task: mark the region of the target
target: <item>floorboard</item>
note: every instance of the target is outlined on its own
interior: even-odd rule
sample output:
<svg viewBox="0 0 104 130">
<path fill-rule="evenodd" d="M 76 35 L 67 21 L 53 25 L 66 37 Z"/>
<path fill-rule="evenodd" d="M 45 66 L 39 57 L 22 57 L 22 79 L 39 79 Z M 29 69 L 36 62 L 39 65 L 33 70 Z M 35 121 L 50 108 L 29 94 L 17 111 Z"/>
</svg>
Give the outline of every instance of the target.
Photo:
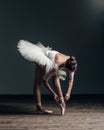
<svg viewBox="0 0 104 130">
<path fill-rule="evenodd" d="M 7 96 L 9 97 L 2 97 L 0 100 L 0 130 L 104 130 L 104 103 L 102 97 L 93 96 L 89 97 L 85 96 L 73 96 L 67 104 L 67 109 L 65 115 L 63 116 L 60 115 L 60 110 L 57 105 L 53 102 L 52 98 L 48 97 L 43 98 L 43 103 L 44 107 L 50 110 L 53 110 L 54 112 L 53 114 L 49 115 L 40 115 L 35 113 L 35 107 L 34 98 L 32 97 L 25 96 L 11 97 Z"/>
</svg>

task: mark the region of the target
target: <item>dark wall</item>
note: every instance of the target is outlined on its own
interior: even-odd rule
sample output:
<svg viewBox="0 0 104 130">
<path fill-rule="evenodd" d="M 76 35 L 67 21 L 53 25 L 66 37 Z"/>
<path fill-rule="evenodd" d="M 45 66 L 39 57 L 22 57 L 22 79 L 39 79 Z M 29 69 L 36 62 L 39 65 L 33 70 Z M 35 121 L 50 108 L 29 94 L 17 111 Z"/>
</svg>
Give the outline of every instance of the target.
<svg viewBox="0 0 104 130">
<path fill-rule="evenodd" d="M 104 3 L 98 0 L 94 1 L 94 0 L 52 0 L 23 0 L 7 1 L 3 0 L 5 1 L 0 1 L 0 94 L 33 94 L 33 89 L 34 69 L 35 65 L 23 59 L 17 51 L 17 42 L 21 39 L 25 39 L 35 43 L 38 41 L 42 42 L 46 46 L 48 45 L 61 52 L 68 55 L 73 55 L 77 57 L 78 63 L 78 69 L 75 76 L 75 80 L 73 89 L 72 93 L 79 94 L 100 93 L 104 94 L 103 75 L 104 70 L 103 68 L 104 64 L 104 60 L 103 56 L 104 52 Z M 64 83 L 62 80 L 62 88 L 65 93 L 67 86 L 67 79 Z M 43 89 L 43 93 L 47 93 L 46 89 L 41 88 Z"/>
</svg>

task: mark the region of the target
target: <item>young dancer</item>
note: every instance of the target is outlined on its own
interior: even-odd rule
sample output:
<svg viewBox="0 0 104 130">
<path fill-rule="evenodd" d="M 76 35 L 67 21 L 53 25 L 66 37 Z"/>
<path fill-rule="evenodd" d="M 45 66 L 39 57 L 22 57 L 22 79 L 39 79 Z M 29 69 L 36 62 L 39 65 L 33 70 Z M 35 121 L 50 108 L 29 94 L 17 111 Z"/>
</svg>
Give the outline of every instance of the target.
<svg viewBox="0 0 104 130">
<path fill-rule="evenodd" d="M 27 41 L 21 40 L 20 40 L 17 45 L 18 49 L 22 56 L 28 60 L 36 63 L 35 75 L 34 90 L 35 95 L 36 99 L 36 111 L 42 113 L 53 113 L 53 111 L 51 111 L 47 110 L 42 107 L 41 98 L 41 92 L 40 87 L 43 83 L 53 96 L 54 99 L 60 107 L 61 111 L 61 115 L 64 115 L 66 108 L 66 103 L 70 98 L 70 96 L 73 84 L 74 78 L 74 74 L 76 70 L 77 66 L 77 62 L 75 58 L 76 57 L 65 55 L 48 47 L 43 46 L 40 42 L 36 44 L 33 44 Z M 65 78 L 68 73 L 69 79 L 67 91 L 65 95 L 65 97 L 63 97 L 63 95 L 60 83 L 60 79 L 65 80 Z M 53 77 L 53 81 L 55 88 L 55 90 L 54 91 L 48 82 L 48 80 Z"/>
</svg>

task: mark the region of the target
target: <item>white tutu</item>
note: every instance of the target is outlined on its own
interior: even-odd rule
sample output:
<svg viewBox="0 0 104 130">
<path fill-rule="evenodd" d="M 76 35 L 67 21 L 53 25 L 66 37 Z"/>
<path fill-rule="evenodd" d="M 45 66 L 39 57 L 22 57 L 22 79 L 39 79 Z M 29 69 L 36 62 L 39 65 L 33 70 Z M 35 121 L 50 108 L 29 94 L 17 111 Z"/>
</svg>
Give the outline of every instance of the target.
<svg viewBox="0 0 104 130">
<path fill-rule="evenodd" d="M 19 51 L 24 58 L 30 61 L 35 62 L 40 65 L 42 65 L 46 66 L 46 73 L 53 69 L 57 69 L 57 66 L 54 61 L 55 54 L 59 52 L 55 51 L 50 49 L 52 48 L 46 47 L 39 42 L 40 43 L 34 44 L 27 41 L 21 40 L 20 40 L 17 45 Z"/>
<path fill-rule="evenodd" d="M 51 49 L 53 48 L 48 47 L 50 46 L 46 47 L 39 42 L 36 44 L 31 43 L 27 41 L 21 40 L 20 40 L 17 45 L 18 50 L 23 57 L 28 60 L 32 62 L 34 62 L 40 65 L 42 65 L 46 66 L 46 72 L 47 74 L 50 70 L 55 69 L 57 74 L 58 75 L 60 79 L 65 80 L 67 75 L 65 71 L 61 68 L 59 69 L 57 65 L 55 63 L 54 59 L 56 54 L 60 52 L 53 50 Z"/>
</svg>

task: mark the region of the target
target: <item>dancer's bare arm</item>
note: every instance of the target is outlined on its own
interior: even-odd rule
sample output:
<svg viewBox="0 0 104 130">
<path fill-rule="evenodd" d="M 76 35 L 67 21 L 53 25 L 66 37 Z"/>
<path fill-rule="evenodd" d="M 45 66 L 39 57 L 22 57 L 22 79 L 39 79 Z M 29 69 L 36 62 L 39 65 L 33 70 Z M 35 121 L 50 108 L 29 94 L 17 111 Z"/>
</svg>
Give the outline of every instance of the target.
<svg viewBox="0 0 104 130">
<path fill-rule="evenodd" d="M 52 70 L 48 72 L 48 73 L 44 75 L 43 79 L 46 81 L 48 81 L 54 74 L 55 76 L 55 71 L 56 73 L 55 69 L 52 69 Z"/>
<path fill-rule="evenodd" d="M 59 100 L 57 95 L 48 82 L 49 81 L 44 81 L 44 84 L 48 90 L 49 90 L 53 97 L 55 101 L 58 101 Z"/>
<path fill-rule="evenodd" d="M 72 77 L 69 78 L 68 87 L 67 91 L 65 95 L 65 101 L 68 101 L 70 99 L 70 95 L 72 90 L 74 79 L 74 75 L 73 73 Z"/>
<path fill-rule="evenodd" d="M 48 82 L 49 78 L 51 78 L 52 74 L 53 74 L 53 70 L 51 71 L 47 74 L 45 74 L 45 68 L 46 67 L 37 65 L 36 67 L 35 76 L 35 83 L 38 85 L 42 83 L 44 83 L 45 86 L 54 97 L 57 97 L 56 93 L 54 91 L 51 86 L 50 86 Z M 49 76 L 49 77 L 48 78 L 48 76 Z"/>
</svg>

